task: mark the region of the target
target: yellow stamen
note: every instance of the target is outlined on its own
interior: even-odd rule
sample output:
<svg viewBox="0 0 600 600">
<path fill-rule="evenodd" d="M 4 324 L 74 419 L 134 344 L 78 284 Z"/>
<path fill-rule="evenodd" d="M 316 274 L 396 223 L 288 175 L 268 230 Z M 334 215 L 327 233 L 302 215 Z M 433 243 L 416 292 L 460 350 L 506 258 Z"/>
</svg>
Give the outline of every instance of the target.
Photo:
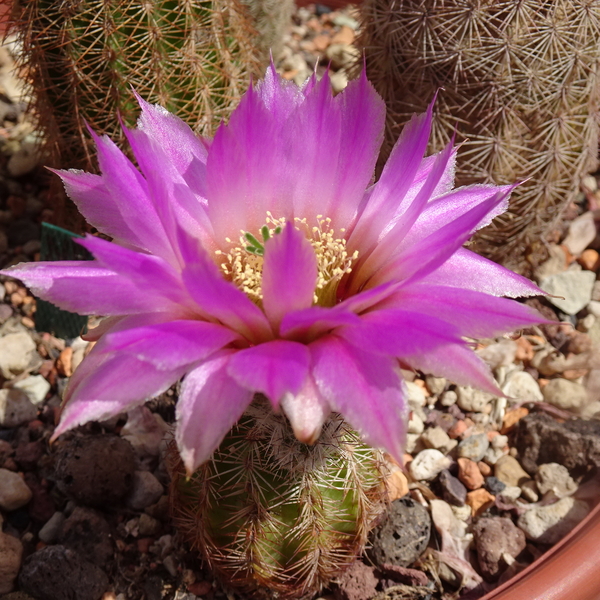
<svg viewBox="0 0 600 600">
<path fill-rule="evenodd" d="M 352 263 L 359 256 L 356 250 L 351 256 L 346 249 L 346 240 L 337 236 L 331 225 L 331 218 L 316 215 L 317 226 L 309 227 L 306 218 L 294 218 L 294 227 L 304 233 L 314 249 L 317 260 L 318 275 L 313 304 L 324 306 L 331 306 L 335 304 L 337 286 L 344 275 L 351 272 Z M 231 245 L 228 251 L 216 251 L 222 269 L 226 277 L 234 283 L 255 302 L 260 305 L 262 301 L 262 276 L 263 256 L 254 252 L 249 248 L 246 233 L 242 231 L 239 245 L 233 246 L 231 240 L 227 237 L 226 242 Z M 286 222 L 285 218 L 275 219 L 271 213 L 267 212 L 266 224 L 270 237 L 277 235 L 276 230 L 285 226 Z M 256 238 L 262 240 L 262 235 Z M 339 230 L 343 234 L 345 230 Z"/>
</svg>

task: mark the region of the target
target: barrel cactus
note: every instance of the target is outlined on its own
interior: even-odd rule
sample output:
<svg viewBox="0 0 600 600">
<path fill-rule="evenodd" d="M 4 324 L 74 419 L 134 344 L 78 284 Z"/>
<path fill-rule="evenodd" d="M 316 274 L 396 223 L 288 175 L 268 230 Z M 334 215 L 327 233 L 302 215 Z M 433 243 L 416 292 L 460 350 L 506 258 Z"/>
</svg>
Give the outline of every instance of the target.
<svg viewBox="0 0 600 600">
<path fill-rule="evenodd" d="M 116 142 L 125 140 L 117 115 L 128 125 L 134 125 L 138 109 L 133 90 L 152 102 L 157 102 L 180 115 L 199 134 L 210 135 L 235 107 L 246 88 L 249 75 L 260 70 L 254 46 L 256 34 L 246 10 L 238 0 L 208 0 L 193 2 L 182 0 L 78 0 L 66 2 L 43 0 L 24 0 L 15 11 L 13 29 L 22 42 L 21 67 L 30 85 L 39 128 L 42 132 L 47 165 L 95 169 L 92 144 L 86 128 L 87 123 L 97 132 L 109 134 Z"/>
<path fill-rule="evenodd" d="M 201 552 L 210 567 L 227 584 L 245 593 L 275 592 L 281 598 L 299 598 L 315 592 L 353 562 L 364 546 L 369 531 L 385 507 L 386 493 L 383 476 L 385 470 L 381 454 L 361 442 L 359 436 L 336 414 L 324 425 L 320 438 L 311 446 L 297 440 L 285 416 L 275 414 L 265 399 L 258 399 L 226 437 L 215 454 L 188 478 L 174 443 L 170 453 L 172 480 L 170 497 L 175 524 L 191 547 Z"/>
<path fill-rule="evenodd" d="M 514 267 L 526 268 L 525 255 L 532 263 L 540 259 L 541 237 L 553 227 L 567 203 L 575 198 L 580 178 L 596 166 L 600 91 L 597 70 L 600 53 L 600 1 L 594 0 L 365 0 L 362 4 L 363 40 L 369 77 L 388 105 L 387 140 L 388 153 L 401 125 L 415 112 L 421 112 L 435 92 L 440 88 L 430 149 L 437 151 L 445 146 L 458 123 L 458 140 L 464 142 L 458 159 L 457 176 L 460 184 L 486 181 L 501 184 L 527 180 L 513 192 L 510 209 L 477 236 L 474 249 Z"/>
</svg>

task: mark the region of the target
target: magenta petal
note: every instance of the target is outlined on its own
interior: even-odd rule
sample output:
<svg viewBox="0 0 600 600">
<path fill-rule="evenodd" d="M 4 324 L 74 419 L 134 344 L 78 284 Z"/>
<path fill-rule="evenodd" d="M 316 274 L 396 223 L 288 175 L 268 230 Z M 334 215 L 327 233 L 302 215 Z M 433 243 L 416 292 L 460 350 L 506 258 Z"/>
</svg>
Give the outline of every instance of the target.
<svg viewBox="0 0 600 600">
<path fill-rule="evenodd" d="M 177 232 L 179 226 L 201 241 L 205 247 L 213 246 L 213 228 L 208 218 L 206 200 L 194 192 L 180 171 L 182 157 L 169 155 L 161 145 L 144 130 L 125 131 L 137 161 L 146 178 L 147 189 L 168 237 L 171 247 L 176 248 Z M 190 178 L 199 174 L 190 173 Z M 206 190 L 200 190 L 204 195 Z"/>
<path fill-rule="evenodd" d="M 208 151 L 205 145 L 201 140 L 183 120 L 158 105 L 151 105 L 136 94 L 136 98 L 142 110 L 137 126 L 142 130 L 155 142 L 157 146 L 162 148 L 184 180 L 193 168 L 202 168 L 206 163 Z"/>
<path fill-rule="evenodd" d="M 458 219 L 477 206 L 498 196 L 499 192 L 504 194 L 502 201 L 497 204 L 474 226 L 474 231 L 491 223 L 493 219 L 507 209 L 510 194 L 515 186 L 472 185 L 454 190 L 443 196 L 438 198 L 427 205 L 403 241 L 402 247 L 407 249 L 416 243 L 440 229 L 440 225 Z"/>
<path fill-rule="evenodd" d="M 311 375 L 306 378 L 303 388 L 296 394 L 285 394 L 281 401 L 281 407 L 288 418 L 297 439 L 304 443 L 311 444 L 318 439 L 323 425 L 331 412 L 331 408 L 318 389 Z"/>
<path fill-rule="evenodd" d="M 121 315 L 161 311 L 180 311 L 178 306 L 164 297 L 148 293 L 144 286 L 91 261 L 49 261 L 37 263 L 23 263 L 0 272 L 1 274 L 19 279 L 25 283 L 35 295 L 64 309 L 84 315 Z"/>
<path fill-rule="evenodd" d="M 241 231 L 249 231 L 256 236 L 266 219 L 268 209 L 277 217 L 293 218 L 291 195 L 294 181 L 285 181 L 285 174 L 289 167 L 288 156 L 290 151 L 285 140 L 284 127 L 289 111 L 295 107 L 295 100 L 284 97 L 279 109 L 271 112 L 265 107 L 259 93 L 251 88 L 244 96 L 231 116 L 229 124 L 220 126 L 211 145 L 207 162 L 207 191 L 209 216 L 214 228 L 216 238 L 237 240 Z"/>
<path fill-rule="evenodd" d="M 218 268 L 201 248 L 196 248 L 195 254 L 193 248 L 182 237 L 180 244 L 186 266 L 183 271 L 182 275 L 185 286 L 203 313 L 217 319 L 254 343 L 269 339 L 273 336 L 269 323 L 264 314 L 245 294 L 234 285 L 223 278 Z"/>
<path fill-rule="evenodd" d="M 422 313 L 425 319 L 435 317 L 456 326 L 463 336 L 478 338 L 493 337 L 544 321 L 543 317 L 529 306 L 510 300 L 470 290 L 441 286 L 421 284 L 402 289 L 385 301 L 384 306 Z"/>
<path fill-rule="evenodd" d="M 163 303 L 171 302 L 182 310 L 193 310 L 194 306 L 189 296 L 183 288 L 180 278 L 173 268 L 162 258 L 124 248 L 100 238 L 88 235 L 85 239 L 77 241 L 92 253 L 100 265 L 105 267 L 127 279 L 138 288 L 137 295 L 146 294 L 154 297 L 155 302 L 162 298 Z"/>
<path fill-rule="evenodd" d="M 285 338 L 306 342 L 311 341 L 317 337 L 340 326 L 360 323 L 360 318 L 344 306 L 339 304 L 330 308 L 315 306 L 302 310 L 286 314 L 282 321 L 280 328 L 280 335 Z"/>
<path fill-rule="evenodd" d="M 67 194 L 75 204 L 88 223 L 94 227 L 100 232 L 113 238 L 115 242 L 128 246 L 143 248 L 144 244 L 136 233 L 129 226 L 127 220 L 122 217 L 120 206 L 109 192 L 101 176 L 73 170 L 67 171 L 53 170 L 62 180 Z"/>
<path fill-rule="evenodd" d="M 431 127 L 433 102 L 425 113 L 414 116 L 404 128 L 385 166 L 379 181 L 375 184 L 364 209 L 349 240 L 349 245 L 351 252 L 357 248 L 371 248 L 389 224 L 395 214 L 402 213 L 406 210 L 408 200 L 406 196 L 417 173 L 427 146 Z"/>
<path fill-rule="evenodd" d="M 290 312 L 300 310 L 311 306 L 317 281 L 317 261 L 314 250 L 304 234 L 288 223 L 281 232 L 266 242 L 265 247 L 262 277 L 263 309 L 274 327 L 278 327 L 285 315 Z"/>
<path fill-rule="evenodd" d="M 457 384 L 474 386 L 497 396 L 504 396 L 495 382 L 489 367 L 469 348 L 464 343 L 442 347 L 402 358 L 403 362 L 414 368 L 436 376 L 445 377 Z"/>
<path fill-rule="evenodd" d="M 229 374 L 242 386 L 254 392 L 260 392 L 269 398 L 274 407 L 278 406 L 281 399 L 285 394 L 297 394 L 303 387 L 307 378 L 310 358 L 309 351 L 305 345 L 293 342 L 281 340 L 275 340 L 270 342 L 239 351 L 231 358 L 228 369 Z"/>
<path fill-rule="evenodd" d="M 442 320 L 419 312 L 394 309 L 385 309 L 371 312 L 362 316 L 360 324 L 342 327 L 336 330 L 336 334 L 354 346 L 374 354 L 401 357 L 461 342 L 459 329 L 453 325 Z"/>
<path fill-rule="evenodd" d="M 149 363 L 127 355 L 103 355 L 94 348 L 75 372 L 69 383 L 65 398 L 66 404 L 61 416 L 61 420 L 54 433 L 53 439 L 72 428 L 93 420 L 103 420 L 125 411 L 165 391 L 185 374 L 186 367 L 172 370 L 161 370 Z"/>
<path fill-rule="evenodd" d="M 497 206 L 505 201 L 506 193 L 498 192 L 494 197 L 477 205 L 453 221 L 447 223 L 426 238 L 417 242 L 405 252 L 400 254 L 396 259 L 374 275 L 369 282 L 370 287 L 394 279 L 406 281 L 421 278 L 434 271 L 453 255 L 470 237 L 479 222 Z"/>
<path fill-rule="evenodd" d="M 107 136 L 100 137 L 91 132 L 98 150 L 98 158 L 104 184 L 114 203 L 119 209 L 120 217 L 136 235 L 142 244 L 142 248 L 167 259 L 171 256 L 170 246 L 163 225 L 149 196 L 145 180 L 130 161 Z"/>
<path fill-rule="evenodd" d="M 236 423 L 252 400 L 253 392 L 240 386 L 226 373 L 230 354 L 221 353 L 207 361 L 188 373 L 183 382 L 176 409 L 177 425 L 175 438 L 188 475 L 193 473 L 197 467 L 207 460 L 223 439 L 232 426 Z"/>
<path fill-rule="evenodd" d="M 407 412 L 401 380 L 396 370 L 396 362 L 390 358 L 371 354 L 349 345 L 334 336 L 329 336 L 316 342 L 310 346 L 313 363 L 312 373 L 318 388 L 333 410 L 342 414 L 352 426 L 362 433 L 371 445 L 384 448 L 400 463 L 403 453 Z"/>
<path fill-rule="evenodd" d="M 354 288 L 360 287 L 364 283 L 364 279 L 371 273 L 375 272 L 393 256 L 408 232 L 418 218 L 442 179 L 448 167 L 450 159 L 453 153 L 452 143 L 446 146 L 445 150 L 438 154 L 434 163 L 429 170 L 427 178 L 411 203 L 403 202 L 404 212 L 399 216 L 391 229 L 384 234 L 372 251 L 353 273 L 355 279 Z"/>
<path fill-rule="evenodd" d="M 545 292 L 528 279 L 509 270 L 504 267 L 465 248 L 459 248 L 450 258 L 434 271 L 426 276 L 422 281 L 436 285 L 442 285 L 478 291 L 496 296 L 523 297 L 538 295 L 545 295 Z"/>
<path fill-rule="evenodd" d="M 106 334 L 103 352 L 112 352 L 135 356 L 138 360 L 148 362 L 160 370 L 170 370 L 202 360 L 239 337 L 236 333 L 220 325 L 201 321 L 187 320 L 175 320 L 164 323 L 154 324 Z"/>
<path fill-rule="evenodd" d="M 365 190 L 373 177 L 376 161 L 383 138 L 385 119 L 385 104 L 368 80 L 364 69 L 359 78 L 349 82 L 343 93 L 336 96 L 333 101 L 340 104 L 343 129 L 343 140 L 338 151 L 338 168 L 337 187 L 335 201 L 328 207 L 326 213 L 338 227 L 348 227 L 357 212 Z"/>
</svg>

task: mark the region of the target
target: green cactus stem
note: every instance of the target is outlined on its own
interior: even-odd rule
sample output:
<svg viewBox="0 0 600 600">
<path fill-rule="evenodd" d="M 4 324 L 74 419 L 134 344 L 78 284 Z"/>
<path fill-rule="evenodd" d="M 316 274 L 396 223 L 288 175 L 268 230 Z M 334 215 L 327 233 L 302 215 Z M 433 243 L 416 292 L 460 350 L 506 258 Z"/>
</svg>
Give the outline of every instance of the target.
<svg viewBox="0 0 600 600">
<path fill-rule="evenodd" d="M 387 497 L 382 456 L 361 442 L 359 436 L 336 414 L 326 423 L 318 442 L 310 446 L 297 441 L 286 418 L 274 413 L 265 400 L 256 400 L 241 420 L 230 432 L 212 457 L 188 479 L 173 443 L 170 453 L 172 515 L 177 528 L 190 545 L 201 553 L 210 567 L 226 585 L 248 594 L 259 596 L 273 593 L 280 598 L 299 598 L 315 593 L 352 563 L 364 547 L 368 532 L 385 509 Z"/>
</svg>

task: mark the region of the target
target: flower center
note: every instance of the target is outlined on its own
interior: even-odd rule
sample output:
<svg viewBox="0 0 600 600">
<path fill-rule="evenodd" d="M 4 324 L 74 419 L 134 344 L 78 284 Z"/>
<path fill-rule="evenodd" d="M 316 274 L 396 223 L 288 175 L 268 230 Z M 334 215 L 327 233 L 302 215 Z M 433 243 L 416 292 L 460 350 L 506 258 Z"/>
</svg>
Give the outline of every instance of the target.
<svg viewBox="0 0 600 600">
<path fill-rule="evenodd" d="M 305 234 L 313 248 L 317 259 L 318 274 L 313 303 L 323 306 L 333 306 L 336 301 L 337 286 L 344 275 L 351 272 L 353 261 L 358 257 L 358 250 L 350 255 L 346 247 L 346 240 L 336 236 L 336 232 L 331 227 L 331 219 L 317 214 L 317 225 L 312 227 L 308 225 L 306 219 L 294 218 L 294 227 Z M 255 302 L 259 305 L 262 303 L 262 272 L 265 246 L 274 235 L 278 235 L 287 222 L 285 218 L 275 219 L 271 213 L 267 212 L 266 224 L 260 229 L 260 234 L 256 236 L 249 232 L 242 232 L 238 245 L 234 245 L 231 239 L 225 238 L 230 247 L 226 252 L 220 250 L 216 251 L 226 278 L 234 283 Z M 340 229 L 341 234 L 346 230 Z"/>
</svg>

